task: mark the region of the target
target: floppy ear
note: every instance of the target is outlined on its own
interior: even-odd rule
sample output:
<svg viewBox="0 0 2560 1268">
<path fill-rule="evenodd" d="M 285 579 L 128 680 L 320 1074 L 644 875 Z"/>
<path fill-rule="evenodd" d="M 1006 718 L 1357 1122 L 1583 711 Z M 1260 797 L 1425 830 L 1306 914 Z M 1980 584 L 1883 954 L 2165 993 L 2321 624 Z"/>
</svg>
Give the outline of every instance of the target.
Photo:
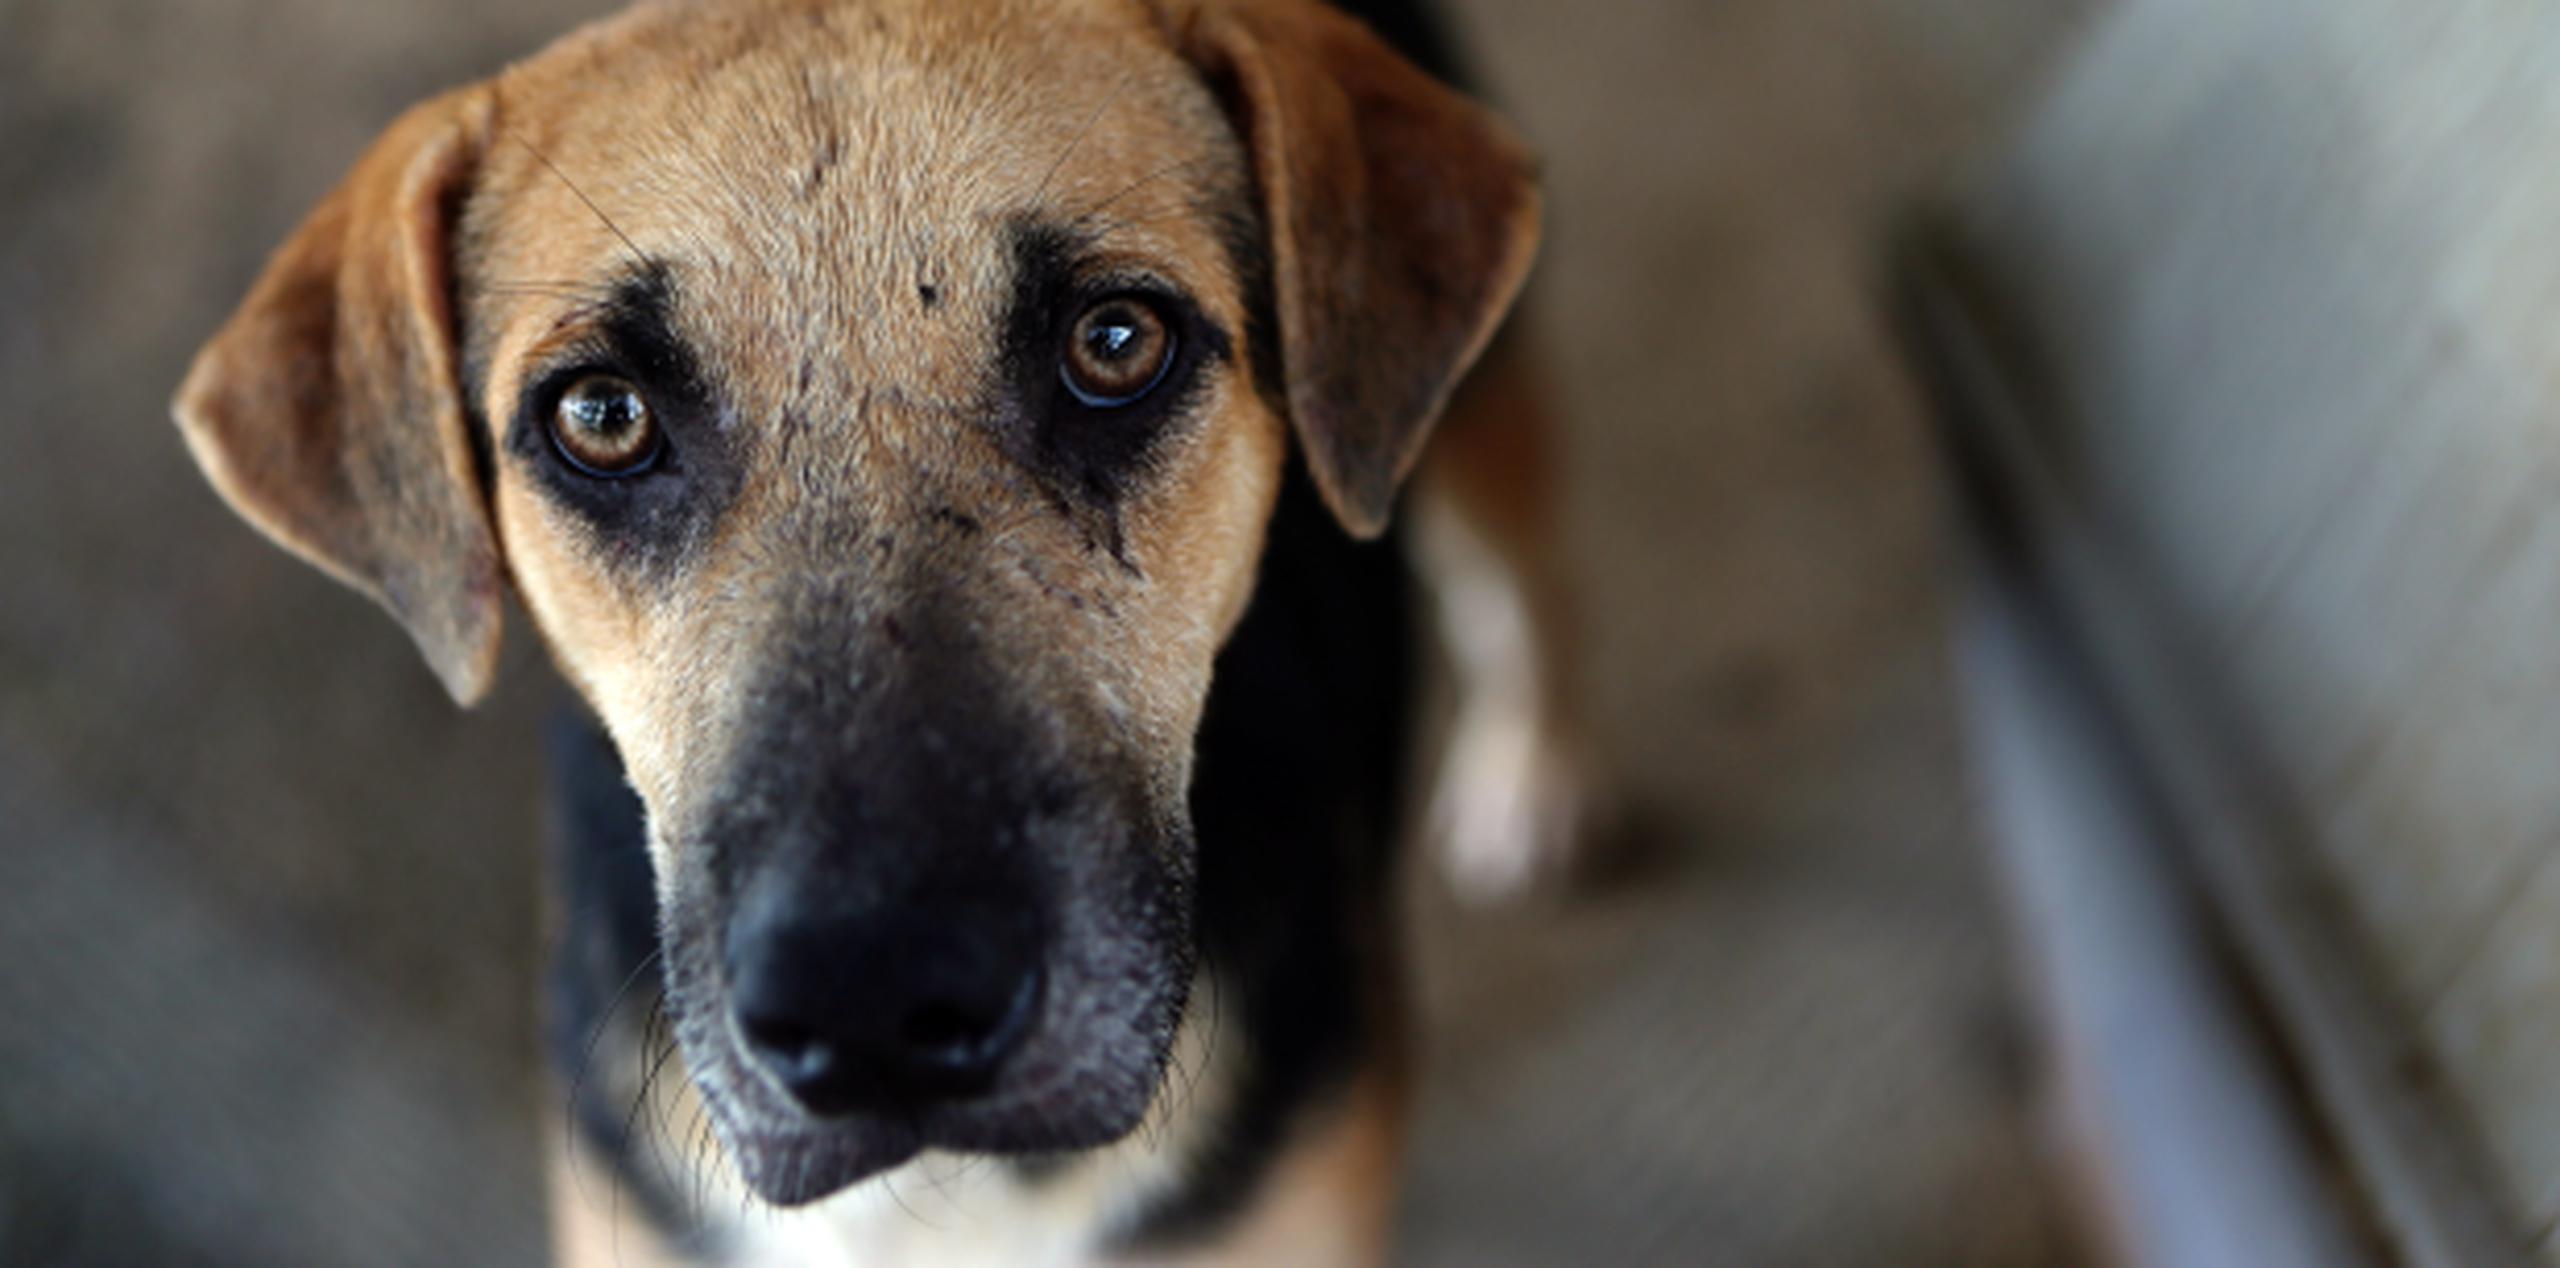
<svg viewBox="0 0 2560 1268">
<path fill-rule="evenodd" d="M 1269 236 L 1289 414 L 1321 494 L 1348 531 L 1367 538 L 1384 530 L 1398 485 L 1418 459 L 1432 422 L 1509 307 L 1534 255 L 1540 213 L 1534 160 L 1492 114 L 1421 72 L 1349 17 L 1316 0 L 1209 0 L 1177 20 L 1185 55 L 1222 89 L 1250 152 Z"/>
<path fill-rule="evenodd" d="M 493 673 L 499 637 L 502 575 L 458 383 L 450 249 L 452 222 L 486 145 L 493 118 L 489 92 L 475 87 L 432 99 L 400 117 L 271 259 L 244 303 L 199 354 L 173 406 L 191 452 L 221 495 L 246 519 L 282 545 L 383 604 L 403 622 L 450 694 L 467 704 L 483 694 Z"/>
</svg>

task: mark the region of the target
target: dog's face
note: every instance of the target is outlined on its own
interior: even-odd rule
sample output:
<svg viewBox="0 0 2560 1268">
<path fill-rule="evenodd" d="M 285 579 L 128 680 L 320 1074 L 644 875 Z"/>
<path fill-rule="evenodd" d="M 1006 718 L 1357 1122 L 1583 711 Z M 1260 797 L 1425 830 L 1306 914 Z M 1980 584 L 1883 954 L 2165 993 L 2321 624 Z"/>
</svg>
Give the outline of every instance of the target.
<svg viewBox="0 0 2560 1268">
<path fill-rule="evenodd" d="M 1133 1128 L 1151 1105 L 1191 977 L 1189 788 L 1193 737 L 1219 645 L 1249 599 L 1263 527 L 1293 441 L 1347 529 L 1374 532 L 1436 409 L 1515 291 L 1534 235 L 1534 198 L 1521 153 L 1482 115 L 1404 66 L 1348 21 L 1296 0 L 1191 5 L 736 1 L 646 6 L 403 118 L 279 256 L 181 393 L 179 417 L 218 486 L 262 528 L 390 605 L 460 697 L 478 693 L 493 661 L 500 595 L 511 581 L 560 665 L 607 725 L 647 808 L 672 1008 L 688 1066 L 747 1181 L 772 1201 L 807 1201 L 926 1148 L 1046 1153 L 1105 1144 Z"/>
<path fill-rule="evenodd" d="M 501 145 L 462 221 L 462 239 L 489 244 L 461 272 L 466 373 L 492 423 L 497 535 L 528 609 L 612 732 L 650 812 L 678 1034 L 714 1114 L 760 1187 L 785 1198 L 825 1191 L 918 1148 L 1061 1151 L 1115 1139 L 1145 1111 L 1189 981 L 1187 788 L 1191 738 L 1220 636 L 1242 607 L 1285 450 L 1284 424 L 1261 396 L 1247 349 L 1255 243 L 1246 160 L 1201 80 L 1131 12 L 984 14 L 924 6 L 793 14 L 706 36 L 688 16 L 653 12 L 595 39 L 589 52 L 647 93 L 586 92 L 586 58 L 551 58 L 501 83 L 509 112 L 536 102 L 515 146 Z M 740 40 L 706 77 L 702 41 Z"/>
</svg>

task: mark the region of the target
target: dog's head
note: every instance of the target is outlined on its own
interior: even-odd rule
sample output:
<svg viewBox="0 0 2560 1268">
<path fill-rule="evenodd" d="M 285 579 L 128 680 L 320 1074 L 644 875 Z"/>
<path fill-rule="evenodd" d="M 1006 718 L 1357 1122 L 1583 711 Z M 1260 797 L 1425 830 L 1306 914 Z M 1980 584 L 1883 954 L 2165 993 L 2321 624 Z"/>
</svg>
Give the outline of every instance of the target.
<svg viewBox="0 0 2560 1268">
<path fill-rule="evenodd" d="M 1521 282 L 1536 231 L 1530 165 L 1497 124 L 1313 0 L 730 1 L 647 5 L 402 117 L 280 252 L 184 384 L 176 412 L 197 459 L 247 519 L 396 613 L 456 698 L 485 690 L 509 587 L 616 741 L 647 809 L 676 1027 L 696 1081 L 750 1185 L 775 1202 L 810 1200 L 927 1147 L 1002 1153 L 1090 1148 L 1130 1131 L 1153 1100 L 1192 973 L 1186 788 L 1213 657 L 1249 598 L 1264 523 L 1293 445 L 1348 532 L 1376 533 L 1433 417 Z"/>
</svg>

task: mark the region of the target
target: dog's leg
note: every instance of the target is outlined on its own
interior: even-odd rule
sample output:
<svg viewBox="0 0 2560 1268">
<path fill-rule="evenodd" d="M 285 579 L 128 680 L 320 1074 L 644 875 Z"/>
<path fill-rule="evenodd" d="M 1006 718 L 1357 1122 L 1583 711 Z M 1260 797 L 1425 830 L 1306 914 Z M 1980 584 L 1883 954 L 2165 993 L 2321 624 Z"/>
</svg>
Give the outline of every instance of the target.
<svg viewBox="0 0 2560 1268">
<path fill-rule="evenodd" d="M 1416 549 L 1455 680 L 1455 708 L 1431 802 L 1430 830 L 1454 883 L 1472 897 L 1497 897 L 1568 869 L 1588 821 L 1582 737 L 1572 671 L 1573 644 L 1559 518 L 1561 473 L 1554 421 L 1529 334 L 1516 318 L 1497 339 L 1451 404 L 1416 482 Z"/>
</svg>

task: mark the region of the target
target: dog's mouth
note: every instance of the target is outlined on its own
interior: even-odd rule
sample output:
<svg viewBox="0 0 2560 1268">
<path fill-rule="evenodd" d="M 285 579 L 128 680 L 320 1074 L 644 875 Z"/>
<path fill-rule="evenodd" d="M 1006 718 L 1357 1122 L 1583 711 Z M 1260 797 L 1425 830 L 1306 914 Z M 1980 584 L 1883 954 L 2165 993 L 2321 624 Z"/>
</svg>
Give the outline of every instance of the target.
<svg viewBox="0 0 2560 1268">
<path fill-rule="evenodd" d="M 782 1207 L 811 1203 L 900 1165 L 926 1150 L 1001 1156 L 1057 1155 L 1104 1147 L 1135 1131 L 1152 1105 L 1167 1066 L 1184 1001 L 1178 987 L 1147 1001 L 1123 1019 L 1094 1004 L 1070 1003 L 1042 1021 L 1066 1032 L 1040 1036 L 982 1091 L 953 1095 L 920 1095 L 904 1105 L 877 1101 L 821 1112 L 787 1091 L 726 1022 L 674 997 L 679 1042 L 715 1129 L 747 1186 L 762 1200 Z"/>
<path fill-rule="evenodd" d="M 1152 1043 L 1122 1072 L 990 1095 L 981 1102 L 923 1105 L 910 1114 L 869 1110 L 830 1118 L 754 1104 L 754 1095 L 714 1095 L 714 1085 L 740 1092 L 736 1071 L 709 1078 L 699 1076 L 714 1125 L 745 1183 L 760 1199 L 778 1206 L 796 1206 L 818 1201 L 905 1163 L 927 1150 L 995 1156 L 1055 1156 L 1105 1147 L 1135 1131 L 1154 1100 L 1165 1066 L 1165 1053 Z"/>
</svg>

